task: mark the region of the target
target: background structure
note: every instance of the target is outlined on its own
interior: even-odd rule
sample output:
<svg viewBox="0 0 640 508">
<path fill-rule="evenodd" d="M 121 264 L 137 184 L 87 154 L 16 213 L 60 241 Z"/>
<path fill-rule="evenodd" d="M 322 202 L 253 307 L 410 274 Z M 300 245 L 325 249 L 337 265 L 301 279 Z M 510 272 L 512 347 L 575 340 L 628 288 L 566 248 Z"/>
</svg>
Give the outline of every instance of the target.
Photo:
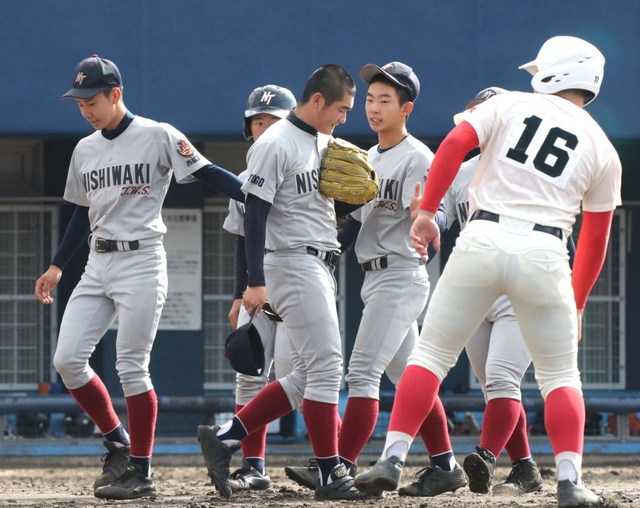
<svg viewBox="0 0 640 508">
<path fill-rule="evenodd" d="M 615 413 L 628 411 L 640 390 L 640 370 L 626 367 L 640 356 L 640 316 L 635 310 L 640 303 L 639 240 L 634 231 L 640 200 L 640 125 L 636 98 L 640 64 L 634 53 L 640 45 L 640 3 L 635 0 L 518 0 L 408 0 L 404 2 L 343 0 L 234 0 L 114 0 L 107 3 L 94 0 L 1 0 L 0 5 L 0 45 L 3 49 L 0 121 L 0 408 L 15 431 L 15 401 L 37 400 L 43 403 L 27 410 L 47 414 L 45 400 L 66 407 L 51 361 L 59 321 L 70 293 L 83 270 L 87 252 L 83 249 L 65 273 L 52 309 L 44 309 L 32 296 L 33 284 L 49 263 L 73 209 L 61 200 L 71 153 L 78 140 L 92 131 L 72 101 L 57 101 L 71 85 L 75 63 L 94 53 L 116 61 L 123 75 L 125 104 L 136 114 L 171 123 L 185 133 L 212 161 L 240 173 L 248 146 L 241 133 L 245 101 L 253 88 L 270 82 L 289 87 L 299 97 L 309 73 L 324 63 L 342 63 L 356 78 L 358 89 L 353 112 L 335 134 L 367 147 L 375 143 L 364 114 L 365 85 L 356 76 L 361 65 L 399 60 L 411 65 L 421 80 L 422 89 L 408 129 L 435 150 L 452 125 L 452 116 L 480 89 L 494 85 L 516 90 L 530 90 L 530 76 L 516 67 L 534 58 L 542 42 L 553 35 L 575 35 L 598 45 L 608 61 L 601 95 L 588 109 L 616 145 L 623 162 L 623 205 L 616 215 L 606 267 L 589 302 L 580 359 L 587 395 L 603 402 L 592 411 L 592 429 L 598 452 L 624 444 L 624 450 L 640 449 L 634 437 L 634 417 L 615 418 Z M 234 375 L 220 353 L 230 327 L 226 318 L 232 294 L 233 239 L 221 230 L 228 203 L 196 184 L 184 186 L 173 185 L 166 202 L 168 223 L 173 225 L 166 244 L 179 271 L 182 245 L 201 246 L 202 262 L 194 274 L 201 286 L 171 305 L 197 302 L 196 326 L 165 322 L 159 331 L 152 359 L 152 375 L 158 392 L 176 411 L 161 412 L 158 436 L 191 435 L 194 424 L 212 416 L 209 402 L 231 396 Z M 352 254 L 345 256 L 339 271 L 339 306 L 347 356 L 358 326 L 361 274 Z M 464 420 L 467 409 L 477 416 L 478 388 L 463 357 L 443 385 L 444 396 L 470 396 L 468 408 L 454 403 L 451 416 Z M 92 361 L 114 395 L 122 395 L 114 368 L 114 332 L 109 332 Z M 530 416 L 534 432 L 538 396 L 532 378 L 527 378 L 527 396 L 532 397 Z M 299 437 L 304 433 L 295 419 L 281 422 L 280 435 Z M 53 418 L 49 432 L 64 434 L 64 427 Z M 190 398 L 191 407 L 180 406 L 181 396 Z M 435 282 L 439 268 L 436 262 L 430 268 Z"/>
</svg>

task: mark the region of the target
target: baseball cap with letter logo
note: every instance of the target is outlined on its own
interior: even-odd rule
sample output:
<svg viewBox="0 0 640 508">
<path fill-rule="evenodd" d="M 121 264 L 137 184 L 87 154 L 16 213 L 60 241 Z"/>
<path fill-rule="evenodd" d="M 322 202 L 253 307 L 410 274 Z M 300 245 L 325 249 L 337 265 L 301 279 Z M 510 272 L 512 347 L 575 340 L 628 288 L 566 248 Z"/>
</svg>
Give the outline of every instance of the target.
<svg viewBox="0 0 640 508">
<path fill-rule="evenodd" d="M 94 54 L 94 55 L 81 61 L 75 68 L 73 76 L 73 84 L 70 90 L 60 97 L 60 99 L 69 98 L 88 99 L 110 88 L 115 87 L 122 86 L 122 80 L 120 72 L 115 64 L 111 61 L 100 57 Z"/>
</svg>

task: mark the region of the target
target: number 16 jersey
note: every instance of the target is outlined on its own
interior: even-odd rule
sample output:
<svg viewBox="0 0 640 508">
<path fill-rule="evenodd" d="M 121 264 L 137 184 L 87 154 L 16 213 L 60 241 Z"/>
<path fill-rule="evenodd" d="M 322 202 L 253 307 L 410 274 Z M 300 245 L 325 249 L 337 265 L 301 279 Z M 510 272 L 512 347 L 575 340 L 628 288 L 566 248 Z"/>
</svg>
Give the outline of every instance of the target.
<svg viewBox="0 0 640 508">
<path fill-rule="evenodd" d="M 511 92 L 494 97 L 464 113 L 463 119 L 472 125 L 478 136 L 482 153 L 478 170 L 469 187 L 470 213 L 479 209 L 553 227 L 559 227 L 569 234 L 581 205 L 585 211 L 596 212 L 609 211 L 621 204 L 621 166 L 618 154 L 600 127 L 587 112 L 565 99 L 553 95 Z"/>
</svg>

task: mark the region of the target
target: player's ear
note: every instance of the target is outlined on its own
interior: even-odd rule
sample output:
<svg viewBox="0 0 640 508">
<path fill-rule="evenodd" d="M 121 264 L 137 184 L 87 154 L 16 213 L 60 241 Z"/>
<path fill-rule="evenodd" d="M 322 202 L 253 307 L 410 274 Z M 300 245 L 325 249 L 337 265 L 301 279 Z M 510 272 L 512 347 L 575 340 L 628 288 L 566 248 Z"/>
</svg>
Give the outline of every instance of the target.
<svg viewBox="0 0 640 508">
<path fill-rule="evenodd" d="M 121 99 L 122 95 L 122 91 L 117 87 L 113 87 L 111 93 L 112 93 L 111 100 L 112 98 L 112 103 L 115 104 Z"/>
<path fill-rule="evenodd" d="M 411 112 L 412 112 L 414 105 L 414 103 L 410 101 L 409 101 L 404 104 L 403 103 L 402 110 L 403 114 L 404 114 L 408 117 Z"/>
<path fill-rule="evenodd" d="M 325 99 L 322 93 L 318 92 L 317 92 L 312 95 L 311 100 L 312 104 L 318 109 L 321 109 L 325 104 Z"/>
</svg>

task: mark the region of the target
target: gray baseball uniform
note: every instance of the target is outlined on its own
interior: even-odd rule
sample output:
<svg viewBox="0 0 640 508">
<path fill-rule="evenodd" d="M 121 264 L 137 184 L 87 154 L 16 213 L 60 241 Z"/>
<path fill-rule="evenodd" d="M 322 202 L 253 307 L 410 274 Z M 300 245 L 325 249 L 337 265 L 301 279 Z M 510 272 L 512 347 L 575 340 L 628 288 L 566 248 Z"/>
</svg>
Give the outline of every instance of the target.
<svg viewBox="0 0 640 508">
<path fill-rule="evenodd" d="M 411 227 L 410 206 L 416 183 L 420 182 L 423 186 L 434 155 L 428 147 L 410 135 L 391 149 L 380 151 L 377 144 L 369 150 L 369 158 L 380 179 L 380 190 L 376 198 L 350 215 L 362 224 L 355 246 L 356 257 L 366 273 L 361 292 L 364 309 L 349 364 L 346 380 L 349 386 L 349 397 L 379 398 L 380 379 L 385 369 L 392 383 L 397 384 L 418 336 L 417 319 L 427 302 L 429 291 L 429 281 L 425 265 L 411 245 L 408 233 Z"/>
<path fill-rule="evenodd" d="M 296 351 L 290 345 L 284 322 L 274 321 L 268 318 L 264 313 L 260 313 L 254 319 L 253 324 L 257 329 L 262 340 L 265 352 L 265 368 L 261 376 L 249 376 L 238 373 L 236 375 L 236 403 L 244 406 L 267 384 L 273 367 L 276 379 L 280 379 L 293 371 L 293 366 L 298 355 Z M 223 224 L 223 228 L 232 234 L 244 237 L 244 204 L 235 200 L 229 200 L 229 212 Z M 249 321 L 250 317 L 245 308 L 241 306 L 239 311 L 238 326 L 241 326 Z M 246 169 L 238 176 L 244 180 L 248 177 L 248 171 Z"/>
<path fill-rule="evenodd" d="M 90 238 L 90 253 L 85 271 L 68 302 L 61 326 L 54 362 L 67 388 L 74 389 L 83 386 L 91 380 L 93 373 L 88 361 L 96 346 L 118 314 L 119 323 L 116 345 L 118 359 L 116 365 L 126 398 L 152 390 L 149 369 L 150 352 L 167 292 L 166 255 L 161 241 L 166 229 L 161 216 L 161 210 L 173 173 L 180 184 L 192 181 L 191 174 L 209 163 L 187 140 L 185 136 L 171 126 L 136 116 L 126 130 L 115 139 L 109 140 L 98 131 L 80 141 L 74 151 L 69 170 L 64 197 L 69 202 L 88 207 L 92 234 Z M 102 252 L 104 240 L 117 241 L 118 251 Z"/>
<path fill-rule="evenodd" d="M 332 268 L 325 260 L 339 250 L 333 201 L 318 191 L 318 169 L 331 136 L 304 131 L 287 119 L 271 126 L 250 149 L 248 155 L 248 178 L 242 189 L 272 204 L 267 221 L 264 266 L 265 279 L 268 299 L 275 311 L 282 317 L 291 341 L 307 369 L 306 375 L 297 369 L 280 381 L 294 408 L 299 406 L 301 393 L 306 399 L 332 404 L 337 403 L 342 373 L 342 351 L 335 300 L 336 286 Z"/>
</svg>

